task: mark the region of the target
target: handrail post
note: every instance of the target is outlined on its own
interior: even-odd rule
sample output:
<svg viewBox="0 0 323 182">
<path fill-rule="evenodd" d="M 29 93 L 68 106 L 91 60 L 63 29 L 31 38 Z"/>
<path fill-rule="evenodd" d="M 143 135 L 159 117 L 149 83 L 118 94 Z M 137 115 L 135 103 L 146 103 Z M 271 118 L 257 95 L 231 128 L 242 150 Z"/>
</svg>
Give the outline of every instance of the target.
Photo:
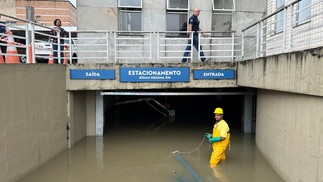
<svg viewBox="0 0 323 182">
<path fill-rule="evenodd" d="M 264 36 L 263 29 L 263 21 L 260 21 L 260 27 L 259 42 L 259 49 L 260 53 L 259 51 L 260 58 L 261 57 L 265 56 L 263 54 L 263 34 Z"/>
<path fill-rule="evenodd" d="M 71 33 L 70 31 L 68 36 L 69 40 L 69 51 L 68 49 L 69 53 L 69 61 L 71 65 L 72 63 L 72 48 L 73 50 L 72 45 L 72 40 Z"/>
<path fill-rule="evenodd" d="M 58 43 L 57 48 L 58 46 L 57 51 L 57 57 L 58 61 L 57 61 L 59 65 L 61 62 L 61 44 L 60 37 L 60 33 L 58 30 L 57 35 L 57 40 L 58 38 L 57 45 Z"/>
<path fill-rule="evenodd" d="M 150 44 L 150 52 L 149 50 L 150 54 L 150 61 L 151 63 L 153 59 L 152 56 L 152 34 L 153 32 L 148 33 L 150 34 L 150 40 L 149 38 Z"/>
<path fill-rule="evenodd" d="M 283 53 L 286 52 L 286 44 L 285 46 L 286 42 L 286 35 L 287 37 L 286 32 L 286 25 L 287 19 L 286 21 L 287 17 L 287 7 L 285 7 L 283 11 L 284 11 L 283 14 L 284 14 L 283 27 L 283 46 L 282 44 L 283 51 L 282 49 Z"/>
<path fill-rule="evenodd" d="M 288 45 L 288 50 L 291 51 L 292 49 L 292 39 L 293 23 L 293 16 L 294 4 L 292 4 L 290 10 L 290 15 L 289 20 L 290 18 L 289 25 L 289 29 L 288 33 L 289 32 L 288 36 L 289 40 Z"/>
<path fill-rule="evenodd" d="M 244 31 L 242 31 L 241 42 L 241 60 L 245 59 L 244 58 L 244 41 L 245 37 L 244 39 L 245 34 L 244 36 Z"/>
<path fill-rule="evenodd" d="M 117 32 L 114 32 L 114 45 L 115 59 L 115 63 L 117 63 Z"/>
<path fill-rule="evenodd" d="M 106 61 L 109 62 L 109 33 L 107 30 L 106 35 L 106 47 L 107 55 L 106 53 L 107 58 Z"/>
<path fill-rule="evenodd" d="M 260 34 L 259 36 L 260 32 L 260 25 L 258 22 L 257 24 L 256 39 L 256 57 L 259 58 L 259 42 L 260 44 L 259 38 Z"/>
<path fill-rule="evenodd" d="M 202 59 L 200 58 L 201 46 L 201 40 L 202 42 L 201 37 L 201 33 L 198 33 L 198 50 L 197 48 L 198 52 L 197 50 L 198 56 L 198 60 Z M 193 40 L 194 42 L 194 39 Z M 192 50 L 193 50 L 193 49 L 192 48 Z"/>
<path fill-rule="evenodd" d="M 191 57 L 191 59 L 190 57 L 192 63 L 193 61 L 193 35 L 194 37 L 192 30 L 190 33 L 191 36 L 190 37 L 191 42 L 190 40 L 191 48 L 190 52 L 192 53 L 190 53 Z"/>
<path fill-rule="evenodd" d="M 231 32 L 231 37 L 232 41 L 231 39 L 232 46 L 231 53 L 231 60 L 233 63 L 234 59 L 234 41 L 235 37 L 233 32 Z"/>
<path fill-rule="evenodd" d="M 31 50 L 32 54 L 32 61 L 31 59 L 32 63 L 36 63 L 35 50 L 35 25 L 31 23 L 30 26 L 31 24 L 31 42 L 32 52 Z"/>
<path fill-rule="evenodd" d="M 30 22 L 27 22 L 26 25 L 25 35 L 29 35 L 27 36 L 26 37 L 26 49 L 25 47 L 26 53 L 26 63 L 32 63 L 31 57 L 32 53 L 32 51 L 31 53 L 29 47 L 31 44 L 31 40 L 30 35 L 31 37 L 30 32 L 31 34 L 30 27 Z M 1 54 L 0 56 L 2 56 Z"/>
<path fill-rule="evenodd" d="M 160 37 L 160 33 L 158 32 L 156 32 L 156 45 L 157 43 L 156 49 L 157 53 L 156 51 L 157 59 L 157 63 L 160 59 L 160 54 L 159 56 L 160 46 L 160 39 L 159 41 Z"/>
</svg>

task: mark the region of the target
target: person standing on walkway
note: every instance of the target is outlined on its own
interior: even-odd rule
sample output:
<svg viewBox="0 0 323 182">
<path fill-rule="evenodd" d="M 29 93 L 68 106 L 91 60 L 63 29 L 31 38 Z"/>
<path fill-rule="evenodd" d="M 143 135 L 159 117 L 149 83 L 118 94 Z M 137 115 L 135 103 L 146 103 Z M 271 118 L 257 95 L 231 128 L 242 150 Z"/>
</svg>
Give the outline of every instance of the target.
<svg viewBox="0 0 323 182">
<path fill-rule="evenodd" d="M 64 57 L 64 39 L 60 39 L 60 45 L 58 45 L 58 38 L 53 38 L 53 43 L 52 45 L 53 49 L 54 63 L 59 63 L 58 60 L 58 47 L 60 47 L 60 56 L 61 58 L 60 63 L 63 63 Z M 54 36 L 58 36 L 57 32 L 59 32 L 61 38 L 67 36 L 67 32 L 61 27 L 62 24 L 60 19 L 55 19 L 54 22 L 55 27 L 51 30 L 50 34 Z"/>
<path fill-rule="evenodd" d="M 199 51 L 198 46 L 199 42 L 198 35 L 199 32 L 202 32 L 202 34 L 205 38 L 205 34 L 199 26 L 200 22 L 198 19 L 199 13 L 200 15 L 200 10 L 199 8 L 195 8 L 193 14 L 189 19 L 189 22 L 188 31 L 191 31 L 190 35 L 189 33 L 190 38 L 188 41 L 187 46 L 183 55 L 182 63 L 183 61 L 183 63 L 187 62 L 187 58 L 190 53 L 191 47 L 191 38 L 193 38 L 193 46 L 197 49 L 195 50 Z M 202 46 L 200 46 L 200 54 L 201 60 L 203 63 L 206 59 L 202 50 Z"/>
<path fill-rule="evenodd" d="M 228 125 L 224 119 L 223 118 L 223 109 L 218 107 L 214 111 L 216 123 L 215 123 L 212 134 L 206 133 L 205 136 L 209 139 L 210 145 L 211 143 L 213 149 L 209 163 L 210 163 L 211 167 L 215 167 L 219 162 L 220 161 L 224 161 L 226 158 L 225 152 L 228 146 L 229 146 L 230 138 L 230 130 Z"/>
</svg>

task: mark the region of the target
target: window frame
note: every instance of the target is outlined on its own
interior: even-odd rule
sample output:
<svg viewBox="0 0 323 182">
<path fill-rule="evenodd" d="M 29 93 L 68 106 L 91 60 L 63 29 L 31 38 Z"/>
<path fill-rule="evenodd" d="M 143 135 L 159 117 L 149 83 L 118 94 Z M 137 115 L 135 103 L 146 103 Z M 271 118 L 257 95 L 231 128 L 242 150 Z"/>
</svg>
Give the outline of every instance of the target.
<svg viewBox="0 0 323 182">
<path fill-rule="evenodd" d="M 226 32 L 217 32 L 217 31 L 213 29 L 213 15 L 224 15 L 231 16 L 231 26 L 230 24 L 231 27 L 229 32 L 232 32 L 232 28 L 233 14 L 232 12 L 228 12 L 228 11 L 223 12 L 215 11 L 216 12 L 212 12 L 212 26 L 211 27 L 212 31 L 216 32 L 217 33 L 225 33 L 223 34 L 228 33 L 228 31 Z"/>
<path fill-rule="evenodd" d="M 215 4 L 214 1 L 216 0 L 212 0 L 212 5 L 213 11 L 219 11 L 228 12 L 232 12 L 236 11 L 236 9 L 235 0 L 232 0 L 232 5 L 233 9 L 219 9 L 215 8 Z M 225 0 L 221 0 L 223 1 Z M 226 0 L 228 1 L 230 0 Z"/>
<path fill-rule="evenodd" d="M 169 7 L 169 3 L 170 5 L 169 1 L 171 0 L 167 0 L 166 3 L 166 10 L 180 10 L 185 11 L 183 10 L 188 11 L 190 10 L 190 0 L 187 0 L 187 8 L 186 9 L 184 8 L 173 8 Z"/>
<path fill-rule="evenodd" d="M 136 32 L 140 31 L 139 32 L 143 30 L 142 17 L 142 11 L 140 10 L 131 10 L 123 9 L 119 9 L 118 14 L 118 29 L 119 31 L 132 32 Z M 122 30 L 121 27 L 122 29 L 121 23 L 120 12 L 133 13 L 140 13 L 140 17 L 141 21 L 140 30 Z"/>
<path fill-rule="evenodd" d="M 120 5 L 121 0 L 118 0 L 118 8 L 138 8 L 142 9 L 142 0 L 138 0 L 140 1 L 140 6 L 128 6 Z"/>
<path fill-rule="evenodd" d="M 302 0 L 298 2 L 297 5 L 296 21 L 296 25 L 302 24 L 310 21 L 311 17 L 311 12 L 312 0 Z M 306 4 L 301 6 L 301 2 L 306 2 L 310 4 Z M 304 16 L 306 16 L 307 14 L 308 16 L 304 18 Z M 302 19 L 299 18 L 302 17 Z"/>
<path fill-rule="evenodd" d="M 275 9 L 276 11 L 280 10 L 282 11 L 277 12 L 275 16 L 275 29 L 274 29 L 276 33 L 278 33 L 283 32 L 284 28 L 284 24 L 285 12 L 285 2 L 286 4 L 285 0 L 276 0 L 276 9 Z M 278 21 L 276 20 L 280 19 L 280 16 L 284 17 L 281 19 L 283 20 Z M 281 5 L 278 6 L 279 3 L 277 2 L 282 2 Z M 282 24 L 281 27 L 278 25 Z"/>
</svg>

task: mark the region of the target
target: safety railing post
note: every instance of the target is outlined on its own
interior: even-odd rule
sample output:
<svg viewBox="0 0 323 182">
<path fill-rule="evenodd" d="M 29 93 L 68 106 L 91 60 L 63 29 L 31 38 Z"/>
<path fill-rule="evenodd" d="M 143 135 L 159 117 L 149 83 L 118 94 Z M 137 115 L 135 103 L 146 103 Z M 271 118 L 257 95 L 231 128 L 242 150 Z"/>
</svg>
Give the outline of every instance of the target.
<svg viewBox="0 0 323 182">
<path fill-rule="evenodd" d="M 25 28 L 26 28 L 25 31 L 25 35 L 27 35 L 26 38 L 26 49 L 25 47 L 26 53 L 26 63 L 32 63 L 32 56 L 31 58 L 32 52 L 30 51 L 31 39 L 31 32 L 30 28 L 31 30 L 30 22 L 27 22 Z"/>
<path fill-rule="evenodd" d="M 30 26 L 31 30 L 31 48 L 32 52 L 31 50 L 32 56 L 32 63 L 36 63 L 35 50 L 35 25 L 31 23 L 30 25 L 31 27 Z"/>
<path fill-rule="evenodd" d="M 294 4 L 292 4 L 290 9 L 289 22 L 288 37 L 289 41 L 288 42 L 288 51 L 291 51 L 292 49 L 292 35 L 293 31 L 292 33 L 293 29 L 293 16 Z"/>
<path fill-rule="evenodd" d="M 60 32 L 57 32 L 57 40 L 58 38 L 57 45 L 57 63 L 60 64 L 61 62 L 61 45 L 60 36 Z"/>
<path fill-rule="evenodd" d="M 149 38 L 150 44 L 150 52 L 149 50 L 150 56 L 150 62 L 152 62 L 152 58 L 153 60 L 152 55 L 152 33 L 154 32 L 149 32 L 150 40 Z"/>
<path fill-rule="evenodd" d="M 259 54 L 261 58 L 262 57 L 264 56 L 263 52 L 264 54 L 263 43 L 263 38 L 264 34 L 263 29 L 263 21 L 260 21 L 259 25 L 260 27 L 259 42 L 259 52 L 260 50 Z"/>
<path fill-rule="evenodd" d="M 106 32 L 106 51 L 107 51 L 106 56 L 106 58 L 107 56 L 106 61 L 109 62 L 109 32 Z"/>
<path fill-rule="evenodd" d="M 284 16 L 283 23 L 283 33 L 282 31 L 283 37 L 283 43 L 282 48 L 283 48 L 282 52 L 286 52 L 286 35 L 287 37 L 286 28 L 286 23 L 287 19 L 286 21 L 287 17 L 287 8 L 285 7 L 283 11 Z"/>
<path fill-rule="evenodd" d="M 72 61 L 72 55 L 73 57 L 72 52 L 72 48 L 73 50 L 72 43 L 72 38 L 71 33 L 70 31 L 68 36 L 69 42 L 69 60 L 71 65 Z M 65 54 L 64 52 L 64 56 L 65 58 Z"/>
<path fill-rule="evenodd" d="M 115 63 L 117 63 L 117 32 L 114 32 L 114 47 L 115 59 Z"/>
<path fill-rule="evenodd" d="M 260 43 L 260 39 L 259 41 L 260 37 L 260 25 L 258 22 L 257 24 L 256 39 L 256 57 L 259 58 L 260 56 L 259 48 L 260 44 L 259 46 Z"/>
<path fill-rule="evenodd" d="M 201 46 L 200 47 L 201 43 L 201 40 L 202 42 L 201 37 L 201 33 L 198 33 L 198 50 L 197 48 L 198 52 L 197 50 L 198 56 L 198 60 L 202 59 L 200 58 Z M 194 42 L 194 39 L 193 40 Z M 193 52 L 193 49 L 192 50 Z"/>
<path fill-rule="evenodd" d="M 231 60 L 233 63 L 234 59 L 234 47 L 235 43 L 234 45 L 235 40 L 234 42 L 235 38 L 234 34 L 232 31 L 231 36 L 232 40 L 231 41 L 232 46 L 231 47 Z"/>
<path fill-rule="evenodd" d="M 190 42 L 191 48 L 190 52 L 192 53 L 190 53 L 191 57 L 190 55 L 191 59 L 190 57 L 192 63 L 193 61 L 193 32 L 190 32 L 190 36 L 191 34 L 190 38 Z"/>
<path fill-rule="evenodd" d="M 244 36 L 244 31 L 242 31 L 241 42 L 241 60 L 245 59 L 244 58 L 244 42 L 245 36 L 244 38 L 245 34 Z"/>
<path fill-rule="evenodd" d="M 156 49 L 157 53 L 156 51 L 157 59 L 157 63 L 159 61 L 160 57 L 159 50 L 160 52 L 160 34 L 158 31 L 156 34 Z"/>
</svg>

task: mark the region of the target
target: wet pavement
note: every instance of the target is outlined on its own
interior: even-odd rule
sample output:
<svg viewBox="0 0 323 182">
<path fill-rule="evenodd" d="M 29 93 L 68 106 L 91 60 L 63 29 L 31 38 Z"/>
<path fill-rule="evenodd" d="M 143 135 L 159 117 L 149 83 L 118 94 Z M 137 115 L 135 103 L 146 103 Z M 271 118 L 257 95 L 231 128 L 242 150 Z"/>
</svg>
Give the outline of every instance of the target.
<svg viewBox="0 0 323 182">
<path fill-rule="evenodd" d="M 207 140 L 203 140 L 203 136 L 205 132 L 211 132 L 212 127 L 206 126 L 202 126 L 198 123 L 166 123 L 164 126 L 163 122 L 138 124 L 134 121 L 126 124 L 118 123 L 109 123 L 108 129 L 103 137 L 87 137 L 79 142 L 70 149 L 65 151 L 21 179 L 19 182 L 102 182 L 110 181 L 119 182 L 195 182 L 216 182 L 220 181 L 243 182 L 281 182 L 283 181 L 279 176 L 269 165 L 265 160 L 255 145 L 254 134 L 244 134 L 237 130 L 231 130 L 231 150 L 227 150 L 227 160 L 221 163 L 214 169 L 210 168 L 208 164 L 211 150 Z"/>
</svg>

